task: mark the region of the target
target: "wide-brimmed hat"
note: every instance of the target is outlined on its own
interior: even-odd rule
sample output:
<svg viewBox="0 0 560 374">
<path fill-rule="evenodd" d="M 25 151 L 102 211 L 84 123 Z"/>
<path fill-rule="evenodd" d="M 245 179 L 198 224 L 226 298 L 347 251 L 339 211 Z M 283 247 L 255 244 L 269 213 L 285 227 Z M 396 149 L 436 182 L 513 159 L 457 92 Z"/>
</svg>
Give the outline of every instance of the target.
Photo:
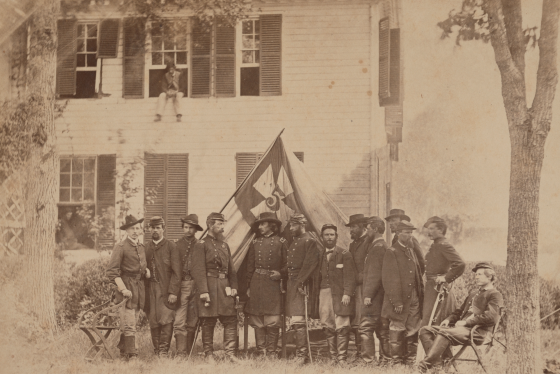
<svg viewBox="0 0 560 374">
<path fill-rule="evenodd" d="M 349 227 L 354 224 L 361 223 L 367 223 L 369 218 L 365 216 L 363 215 L 365 214 L 354 214 L 349 217 L 349 223 L 344 226 Z"/>
<path fill-rule="evenodd" d="M 416 227 L 409 222 L 405 221 L 401 221 L 397 226 L 396 231 L 409 230 L 416 230 Z"/>
<path fill-rule="evenodd" d="M 221 213 L 212 212 L 207 218 L 207 220 L 221 221 L 225 221 L 225 218 L 223 214 Z"/>
<path fill-rule="evenodd" d="M 265 222 L 273 222 L 277 224 L 279 229 L 280 229 L 282 224 L 280 220 L 278 220 L 275 213 L 273 212 L 264 212 L 259 215 L 258 219 L 254 221 L 252 225 L 252 229 L 256 231 L 257 230 L 260 223 Z"/>
<path fill-rule="evenodd" d="M 195 227 L 197 231 L 203 231 L 203 229 L 199 224 L 198 216 L 195 214 L 190 214 L 186 216 L 181 218 L 181 222 L 184 223 L 189 224 Z"/>
<path fill-rule="evenodd" d="M 391 213 L 384 219 L 388 221 L 390 219 L 394 217 L 398 217 L 402 220 L 407 221 L 411 221 L 410 217 L 406 215 L 404 210 L 400 209 L 391 209 L 389 213 Z"/>
<path fill-rule="evenodd" d="M 129 215 L 125 217 L 125 222 L 124 224 L 120 226 L 120 230 L 126 230 L 126 229 L 144 221 L 144 218 L 138 219 L 131 215 Z"/>
<path fill-rule="evenodd" d="M 165 226 L 165 224 L 164 219 L 160 216 L 154 216 L 150 219 L 149 224 L 149 226 L 152 227 L 159 225 Z"/>
<path fill-rule="evenodd" d="M 487 269 L 494 270 L 493 266 L 490 263 L 486 262 L 480 262 L 479 264 L 478 262 L 472 270 L 472 272 L 476 272 L 479 269 Z"/>
<path fill-rule="evenodd" d="M 295 213 L 290 217 L 289 222 L 290 223 L 302 224 L 306 224 L 307 223 L 307 219 L 306 218 L 303 214 Z"/>
<path fill-rule="evenodd" d="M 427 228 L 430 224 L 434 223 L 439 222 L 445 223 L 445 220 L 437 216 L 432 216 L 434 217 L 430 217 L 426 222 L 423 227 Z"/>
</svg>

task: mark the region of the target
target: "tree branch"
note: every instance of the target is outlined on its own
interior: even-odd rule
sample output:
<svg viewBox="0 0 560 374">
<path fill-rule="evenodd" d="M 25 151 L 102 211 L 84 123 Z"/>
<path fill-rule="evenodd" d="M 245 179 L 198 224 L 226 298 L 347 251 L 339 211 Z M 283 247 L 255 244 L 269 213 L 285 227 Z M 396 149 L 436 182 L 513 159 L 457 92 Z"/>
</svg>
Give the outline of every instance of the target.
<svg viewBox="0 0 560 374">
<path fill-rule="evenodd" d="M 524 75 L 525 69 L 525 62 L 524 58 L 526 49 L 522 23 L 522 15 L 521 0 L 501 0 L 504 19 L 504 23 L 510 51 L 513 61 L 522 75 Z"/>
<path fill-rule="evenodd" d="M 552 117 L 552 105 L 555 95 L 556 88 L 558 80 L 557 61 L 558 27 L 560 12 L 560 0 L 544 0 L 543 5 L 540 36 L 538 44 L 539 46 L 539 64 L 537 72 L 537 80 L 536 91 L 531 110 L 534 119 L 532 127 L 534 135 L 544 135 L 545 139 L 549 131 Z"/>
<path fill-rule="evenodd" d="M 486 0 L 483 5 L 483 9 L 488 13 L 489 19 L 490 39 L 495 55 L 495 59 L 501 74 L 502 86 L 502 94 L 506 111 L 509 126 L 519 126 L 525 124 L 527 117 L 526 90 L 525 86 L 524 75 L 515 63 L 510 50 L 502 9 L 502 0 Z M 514 22 L 509 26 L 513 27 Z M 512 28 L 511 33 L 515 33 Z"/>
</svg>

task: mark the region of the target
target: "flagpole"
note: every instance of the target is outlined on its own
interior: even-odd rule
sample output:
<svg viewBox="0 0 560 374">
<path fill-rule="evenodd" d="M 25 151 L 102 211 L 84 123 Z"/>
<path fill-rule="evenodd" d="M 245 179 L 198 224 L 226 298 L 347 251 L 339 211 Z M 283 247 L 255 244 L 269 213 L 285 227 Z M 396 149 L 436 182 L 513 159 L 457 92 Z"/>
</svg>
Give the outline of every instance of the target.
<svg viewBox="0 0 560 374">
<path fill-rule="evenodd" d="M 235 196 L 246 182 L 247 180 L 253 173 L 260 164 L 275 143 L 282 134 L 284 132 L 285 128 L 283 128 L 271 144 L 267 149 L 261 158 L 253 167 L 237 188 L 233 194 L 224 205 L 220 210 L 219 212 L 220 214 Z M 199 238 L 202 239 L 209 229 L 207 227 Z"/>
</svg>

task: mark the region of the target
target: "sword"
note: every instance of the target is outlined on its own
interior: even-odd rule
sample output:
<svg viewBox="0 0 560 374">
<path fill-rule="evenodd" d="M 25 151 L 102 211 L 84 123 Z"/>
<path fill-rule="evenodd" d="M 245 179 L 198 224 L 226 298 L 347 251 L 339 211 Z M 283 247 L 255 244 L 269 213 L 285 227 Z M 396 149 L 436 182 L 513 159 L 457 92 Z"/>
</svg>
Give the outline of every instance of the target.
<svg viewBox="0 0 560 374">
<path fill-rule="evenodd" d="M 308 300 L 309 294 L 307 285 L 304 286 L 304 291 L 305 295 L 304 296 L 305 316 L 305 324 L 307 340 L 308 350 L 310 361 L 310 363 L 313 363 L 312 355 L 309 337 L 308 315 Z"/>
<path fill-rule="evenodd" d="M 285 309 L 285 292 L 283 285 L 284 280 L 283 282 L 282 278 L 280 281 L 281 303 L 281 314 L 282 312 L 281 321 L 282 323 L 281 327 L 282 339 L 281 343 L 282 347 L 282 359 L 286 359 L 287 355 L 286 348 L 286 316 Z"/>
<path fill-rule="evenodd" d="M 435 289 L 438 293 L 437 297 L 432 310 L 428 326 L 431 326 L 435 321 L 436 316 L 436 312 L 438 305 L 440 305 L 445 297 L 445 293 L 447 293 L 448 289 L 446 288 L 444 283 L 439 283 L 441 284 L 436 285 Z"/>
<path fill-rule="evenodd" d="M 188 360 L 190 359 L 195 347 L 200 327 L 200 317 L 197 321 L 195 330 L 195 334 L 192 346 L 188 356 L 187 359 Z"/>
</svg>

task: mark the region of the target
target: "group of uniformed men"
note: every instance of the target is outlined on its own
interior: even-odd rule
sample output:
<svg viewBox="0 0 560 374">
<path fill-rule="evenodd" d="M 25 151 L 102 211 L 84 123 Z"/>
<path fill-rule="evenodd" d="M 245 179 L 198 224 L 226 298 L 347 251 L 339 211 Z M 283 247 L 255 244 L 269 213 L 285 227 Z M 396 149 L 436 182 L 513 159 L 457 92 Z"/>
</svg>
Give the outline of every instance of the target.
<svg viewBox="0 0 560 374">
<path fill-rule="evenodd" d="M 412 232 L 416 230 L 403 210 L 393 209 L 385 219 L 356 214 L 349 217 L 349 227 L 352 241 L 348 249 L 337 246 L 338 228 L 334 223 L 322 225 L 319 241 L 307 230 L 307 220 L 303 214 L 294 214 L 288 221 L 291 243 L 279 234 L 283 224 L 273 212 L 262 213 L 251 226 L 257 237 L 250 244 L 247 255 L 247 302 L 244 310 L 255 333 L 256 349 L 259 354 L 277 357 L 282 315 L 288 316 L 295 336 L 296 360 L 302 364 L 309 360 L 306 326 L 313 289 L 318 296 L 318 313 L 332 361 L 345 365 L 351 335 L 356 345 L 356 363 L 402 364 L 413 365 L 416 360 L 419 339 L 427 355 L 417 366 L 423 372 L 441 364 L 450 354 L 449 346 L 463 344 L 469 340 L 472 327 L 480 325 L 475 337 L 481 341 L 496 321 L 503 302 L 502 295 L 493 286 L 496 275 L 490 263 L 479 263 L 475 267 L 477 286 L 460 307 L 456 307 L 451 284 L 465 271 L 465 263 L 445 237 L 447 226 L 443 219 L 433 216 L 424 225 L 433 244 L 425 256 Z M 150 218 L 149 226 L 152 237 L 145 247 L 139 240 L 143 220 L 128 216 L 121 229 L 126 231 L 127 238 L 115 246 L 106 274 L 118 289 L 117 302 L 127 300 L 121 314 L 121 356 L 129 360 L 137 357 L 135 336 L 138 311 L 146 306 L 155 355 L 167 356 L 174 331 L 178 356 L 189 356 L 199 324 L 205 357 L 212 361 L 214 328 L 218 319 L 224 327 L 224 351 L 229 360 L 236 362 L 238 320 L 235 302 L 239 286 L 230 249 L 223 238 L 225 218 L 222 213 L 211 213 L 206 220 L 208 235 L 197 241 L 195 233 L 202 230 L 195 213 L 181 218 L 185 235 L 175 243 L 164 237 L 165 223 L 161 217 Z M 390 247 L 384 239 L 385 220 L 394 236 Z M 374 333 L 380 342 L 379 355 L 376 359 Z M 281 282 L 285 282 L 286 297 L 284 303 Z M 437 302 L 438 294 L 445 297 Z"/>
</svg>

